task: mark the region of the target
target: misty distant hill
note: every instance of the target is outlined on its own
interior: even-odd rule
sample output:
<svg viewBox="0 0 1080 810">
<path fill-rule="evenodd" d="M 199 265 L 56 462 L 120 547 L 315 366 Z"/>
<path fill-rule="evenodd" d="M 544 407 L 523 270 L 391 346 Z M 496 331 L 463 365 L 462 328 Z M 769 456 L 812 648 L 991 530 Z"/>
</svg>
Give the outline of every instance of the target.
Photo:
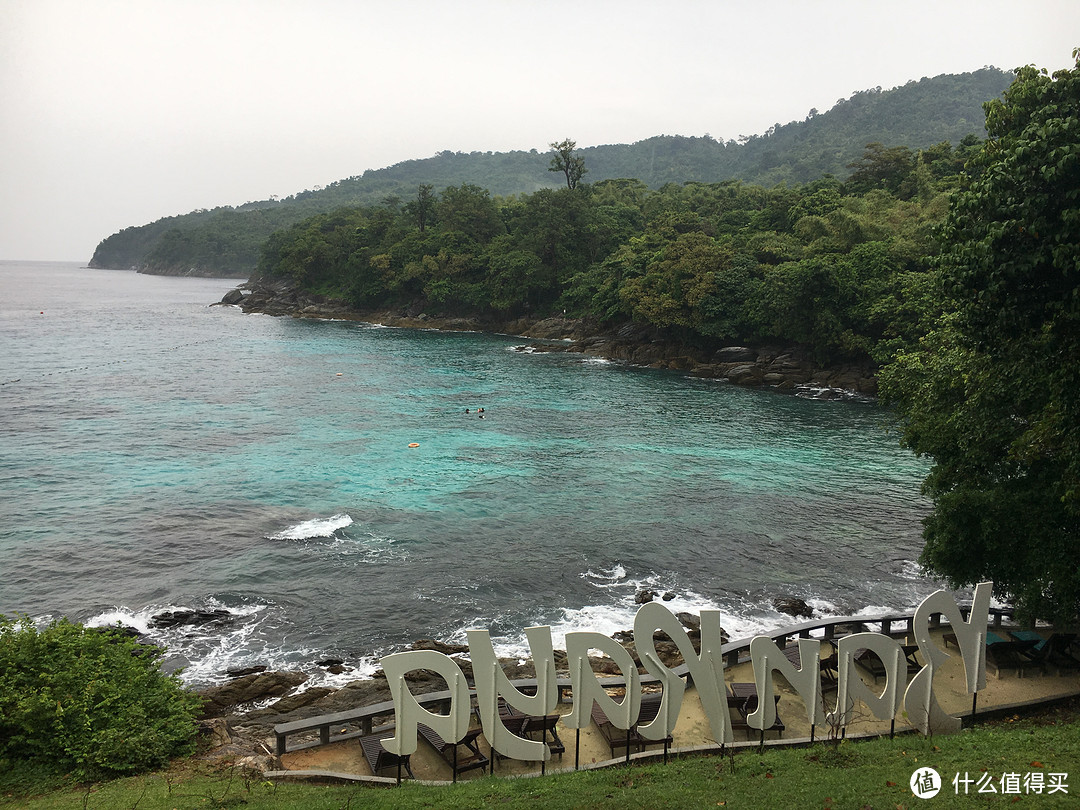
<svg viewBox="0 0 1080 810">
<path fill-rule="evenodd" d="M 1000 95 L 1011 82 L 1014 74 L 989 67 L 969 73 L 924 78 L 884 92 L 879 87 L 858 92 L 822 113 L 812 109 L 804 120 L 775 125 L 761 135 L 725 141 L 708 136 L 659 135 L 636 143 L 579 148 L 587 169 L 586 182 L 633 177 L 656 189 L 668 183 L 710 183 L 736 179 L 765 186 L 806 183 L 828 174 L 845 179 L 869 142 L 920 149 L 945 141 L 955 144 L 969 134 L 985 137 L 983 103 Z M 315 214 L 350 205 L 380 203 L 390 196 L 410 200 L 420 184 L 430 184 L 437 190 L 466 183 L 486 188 L 495 196 L 525 194 L 561 185 L 562 176 L 548 171 L 550 153 L 533 150 L 508 152 L 441 152 L 429 158 L 406 161 L 283 198 L 198 211 L 124 229 L 100 242 L 89 266 L 120 269 L 135 268 L 148 273 L 247 277 L 255 267 L 262 244 L 272 232 Z"/>
</svg>

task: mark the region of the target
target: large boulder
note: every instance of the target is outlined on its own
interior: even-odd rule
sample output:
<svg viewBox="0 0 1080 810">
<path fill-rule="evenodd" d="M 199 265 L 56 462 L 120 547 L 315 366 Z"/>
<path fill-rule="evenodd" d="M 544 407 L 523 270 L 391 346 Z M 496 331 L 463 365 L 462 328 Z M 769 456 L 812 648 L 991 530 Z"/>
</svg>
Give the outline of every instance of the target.
<svg viewBox="0 0 1080 810">
<path fill-rule="evenodd" d="M 244 300 L 244 294 L 239 288 L 235 288 L 226 293 L 221 300 L 221 303 L 227 305 L 238 305 Z"/>
<path fill-rule="evenodd" d="M 738 346 L 729 346 L 718 349 L 714 355 L 716 362 L 727 363 L 752 363 L 756 361 L 757 357 L 757 351 L 748 347 Z"/>
<path fill-rule="evenodd" d="M 792 597 L 781 597 L 773 599 L 773 607 L 778 611 L 799 618 L 803 618 L 810 619 L 814 617 L 813 611 L 803 599 Z"/>
<path fill-rule="evenodd" d="M 731 367 L 726 374 L 726 378 L 731 382 L 740 385 L 755 385 L 760 384 L 763 376 L 761 368 L 756 365 L 745 364 Z"/>
<path fill-rule="evenodd" d="M 204 689 L 200 693 L 204 699 L 203 718 L 221 717 L 234 711 L 237 707 L 267 698 L 284 696 L 309 678 L 301 672 L 274 671 L 249 675 L 236 678 L 224 684 Z"/>
<path fill-rule="evenodd" d="M 432 639 L 419 639 L 411 645 L 413 650 L 432 650 L 447 655 L 451 655 L 463 653 L 467 653 L 470 649 L 465 645 L 450 644 Z"/>
</svg>

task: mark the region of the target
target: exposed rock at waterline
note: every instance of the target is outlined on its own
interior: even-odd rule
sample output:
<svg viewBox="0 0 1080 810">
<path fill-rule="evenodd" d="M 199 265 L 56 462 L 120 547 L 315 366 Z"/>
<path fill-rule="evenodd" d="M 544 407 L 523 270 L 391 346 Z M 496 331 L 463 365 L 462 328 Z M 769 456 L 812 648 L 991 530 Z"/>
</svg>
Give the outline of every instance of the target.
<svg viewBox="0 0 1080 810">
<path fill-rule="evenodd" d="M 814 617 L 813 611 L 804 600 L 793 597 L 781 597 L 773 599 L 772 605 L 778 611 L 799 618 L 803 618 L 810 619 Z"/>
<path fill-rule="evenodd" d="M 251 667 L 228 669 L 225 674 L 226 674 L 230 677 L 235 678 L 257 674 L 267 671 L 268 667 L 264 665 L 249 666 Z"/>
<path fill-rule="evenodd" d="M 154 615 L 149 622 L 151 626 L 157 628 L 167 628 L 179 626 L 196 626 L 214 623 L 226 623 L 231 621 L 235 618 L 230 611 L 223 609 L 206 610 L 184 609 L 185 610 L 167 611 Z"/>
<path fill-rule="evenodd" d="M 847 399 L 853 396 L 874 397 L 877 392 L 876 367 L 869 362 L 822 367 L 801 347 L 732 345 L 721 347 L 689 344 L 667 332 L 646 324 L 601 325 L 593 319 L 547 318 L 493 318 L 435 316 L 425 312 L 421 303 L 396 311 L 355 311 L 343 302 L 297 289 L 286 280 L 252 280 L 225 296 L 245 311 L 282 316 L 366 321 L 392 326 L 450 330 L 483 331 L 519 335 L 541 341 L 524 347 L 527 351 L 576 353 L 646 367 L 673 370 L 743 386 L 764 387 L 813 399 Z"/>
<path fill-rule="evenodd" d="M 199 692 L 205 701 L 202 714 L 203 718 L 221 717 L 244 705 L 272 697 L 284 696 L 308 679 L 307 675 L 300 672 L 289 672 L 275 671 L 242 676 L 219 686 L 209 687 Z"/>
<path fill-rule="evenodd" d="M 224 295 L 220 303 L 226 305 L 239 305 L 245 297 L 243 292 L 239 288 L 235 288 Z"/>
<path fill-rule="evenodd" d="M 469 649 L 467 645 L 450 644 L 431 639 L 421 639 L 414 642 L 410 647 L 414 650 L 433 650 L 448 655 L 467 653 Z"/>
</svg>

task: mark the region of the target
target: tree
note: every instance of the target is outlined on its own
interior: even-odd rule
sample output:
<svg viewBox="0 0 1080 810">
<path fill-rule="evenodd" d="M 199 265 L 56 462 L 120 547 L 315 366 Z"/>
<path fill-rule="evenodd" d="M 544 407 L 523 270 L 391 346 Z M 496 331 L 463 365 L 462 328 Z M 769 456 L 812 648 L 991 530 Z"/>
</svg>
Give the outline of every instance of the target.
<svg viewBox="0 0 1080 810">
<path fill-rule="evenodd" d="M 549 169 L 553 172 L 564 172 L 568 189 L 575 189 L 586 171 L 583 158 L 574 156 L 573 152 L 576 147 L 576 142 L 568 139 L 561 142 L 549 144 L 554 153 Z"/>
<path fill-rule="evenodd" d="M 1080 57 L 1074 69 L 1049 74 L 1030 66 L 1021 68 L 1003 98 L 985 104 L 988 141 L 968 165 L 968 181 L 953 200 L 942 234 L 945 242 L 940 265 L 948 311 L 918 350 L 905 354 L 883 373 L 883 389 L 900 414 L 905 444 L 934 462 L 923 489 L 933 499 L 933 511 L 925 521 L 923 565 L 958 588 L 991 577 L 998 596 L 1012 600 L 1027 615 L 1074 622 L 1080 613 L 1080 116 Z"/>
<path fill-rule="evenodd" d="M 894 194 L 900 190 L 901 184 L 915 168 L 915 156 L 907 146 L 887 147 L 877 141 L 866 145 L 863 157 L 846 165 L 855 170 L 847 182 L 848 186 L 858 194 L 873 188 L 884 188 Z"/>
<path fill-rule="evenodd" d="M 437 199 L 433 191 L 433 184 L 419 184 L 416 199 L 405 205 L 405 213 L 415 221 L 420 232 L 424 232 L 427 226 L 433 224 Z"/>
<path fill-rule="evenodd" d="M 504 232 L 505 228 L 499 216 L 498 208 L 487 190 L 471 184 L 447 187 L 441 194 L 436 210 L 440 229 L 447 231 L 459 231 L 479 243 L 485 244 L 492 238 Z"/>
</svg>

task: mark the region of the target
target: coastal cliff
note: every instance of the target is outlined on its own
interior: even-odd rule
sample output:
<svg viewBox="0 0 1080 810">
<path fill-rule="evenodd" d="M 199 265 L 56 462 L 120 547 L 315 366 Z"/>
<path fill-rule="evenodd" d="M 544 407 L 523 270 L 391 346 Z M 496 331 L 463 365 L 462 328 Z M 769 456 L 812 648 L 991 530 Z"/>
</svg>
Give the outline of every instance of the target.
<svg viewBox="0 0 1080 810">
<path fill-rule="evenodd" d="M 691 376 L 716 379 L 743 386 L 769 388 L 806 397 L 825 399 L 871 398 L 877 394 L 876 368 L 869 362 L 824 366 L 818 364 L 804 347 L 777 345 L 740 345 L 704 346 L 692 344 L 654 326 L 633 322 L 600 324 L 597 320 L 557 317 L 538 319 L 524 317 L 501 320 L 488 318 L 433 316 L 415 307 L 402 310 L 357 311 L 342 301 L 303 291 L 284 281 L 250 281 L 227 293 L 220 303 L 239 307 L 245 312 L 302 318 L 364 321 L 394 327 L 491 332 L 532 338 L 520 351 L 576 353 L 644 367 L 685 372 Z"/>
</svg>

